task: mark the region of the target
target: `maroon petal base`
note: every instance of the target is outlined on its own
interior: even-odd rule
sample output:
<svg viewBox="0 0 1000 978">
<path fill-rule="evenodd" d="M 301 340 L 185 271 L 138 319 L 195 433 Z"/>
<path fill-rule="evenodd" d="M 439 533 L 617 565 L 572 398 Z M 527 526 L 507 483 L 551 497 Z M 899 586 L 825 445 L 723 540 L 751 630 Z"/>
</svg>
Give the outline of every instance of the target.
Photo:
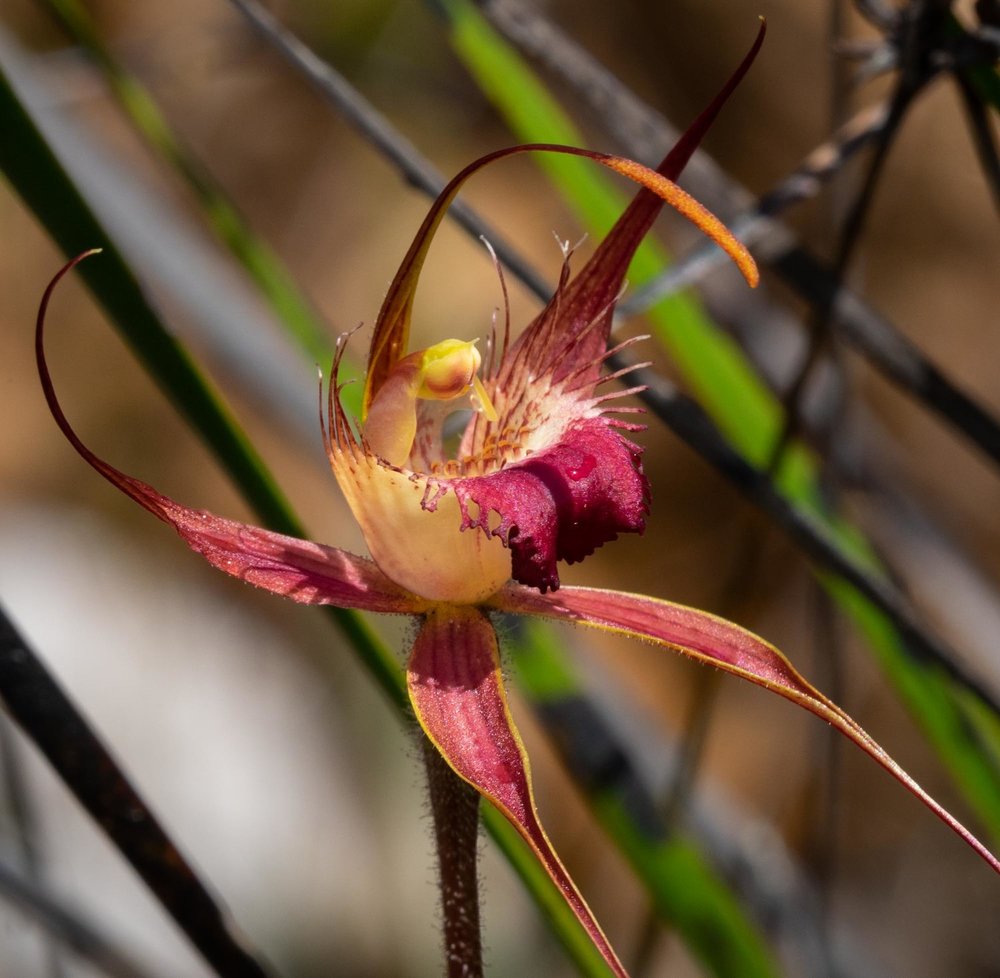
<svg viewBox="0 0 1000 978">
<path fill-rule="evenodd" d="M 559 588 L 557 560 L 580 561 L 622 533 L 643 531 L 648 510 L 649 486 L 641 468 L 641 449 L 620 435 L 603 417 L 575 421 L 555 445 L 488 476 L 454 480 L 451 484 L 467 517 L 463 528 L 475 526 L 502 539 L 511 551 L 513 579 L 543 592 Z M 469 502 L 475 503 L 478 512 L 475 518 L 469 517 Z M 492 514 L 499 514 L 499 522 L 490 529 Z"/>
</svg>

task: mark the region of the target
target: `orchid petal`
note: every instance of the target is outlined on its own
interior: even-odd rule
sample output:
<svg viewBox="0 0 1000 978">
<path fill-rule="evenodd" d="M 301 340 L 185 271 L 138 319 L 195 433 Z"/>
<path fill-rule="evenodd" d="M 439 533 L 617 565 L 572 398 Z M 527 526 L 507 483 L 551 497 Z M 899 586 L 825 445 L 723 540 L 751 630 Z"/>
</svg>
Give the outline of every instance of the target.
<svg viewBox="0 0 1000 978">
<path fill-rule="evenodd" d="M 556 381 L 583 365 L 587 368 L 581 379 L 596 380 L 609 335 L 614 305 L 623 287 L 628 266 L 638 246 L 658 215 L 664 199 L 651 184 L 645 184 L 578 274 L 567 285 L 564 279 L 550 303 L 521 335 L 502 363 L 496 386 L 510 391 L 524 383 L 519 374 L 530 372 L 537 363 L 549 361 L 557 347 L 567 351 L 552 372 Z M 526 145 L 481 158 L 459 174 L 439 196 L 418 233 L 384 301 L 373 336 L 364 402 L 365 406 L 394 363 L 404 354 L 416 281 L 432 237 L 458 187 L 476 169 L 506 154 L 547 147 Z M 669 182 L 676 179 L 727 101 L 751 67 L 763 43 L 767 28 L 763 20 L 751 49 L 714 98 L 679 139 L 655 171 Z M 757 284 L 756 266 L 747 266 L 744 248 L 737 262 L 752 286 Z M 610 168 L 623 172 L 639 164 L 616 158 Z M 598 156 L 577 150 L 577 155 L 585 155 L 604 163 Z M 531 357 L 523 355 L 528 346 L 532 349 Z"/>
<path fill-rule="evenodd" d="M 592 363 L 589 378 L 597 379 L 599 358 L 605 349 L 611 325 L 613 307 L 622 289 L 632 257 L 662 208 L 663 199 L 644 188 L 636 196 L 595 250 L 590 258 L 559 295 L 558 307 L 559 329 L 553 331 L 553 339 L 563 343 L 579 335 L 570 364 Z M 671 180 L 677 179 L 704 136 L 753 63 L 764 41 L 766 26 L 762 18 L 758 33 L 749 51 L 712 101 L 682 135 L 657 168 L 658 173 Z M 528 333 L 554 312 L 551 308 L 545 310 L 512 348 L 512 354 L 528 341 Z M 600 328 L 593 328 L 595 319 L 600 321 Z M 546 351 L 540 350 L 535 355 L 545 357 Z M 755 277 L 748 280 L 752 286 L 758 281 Z M 555 379 L 561 379 L 561 372 L 556 370 Z M 499 381 L 503 384 L 506 379 L 502 372 Z"/>
<path fill-rule="evenodd" d="M 372 561 L 340 550 L 244 524 L 176 503 L 145 483 L 123 473 L 95 455 L 72 429 L 57 399 L 46 362 L 44 350 L 44 319 L 55 284 L 79 262 L 95 252 L 87 252 L 64 266 L 47 287 L 39 309 L 36 332 L 36 358 L 42 386 L 51 413 L 68 441 L 81 457 L 104 478 L 159 519 L 173 527 L 188 545 L 213 565 L 231 576 L 304 604 L 330 604 L 338 607 L 390 613 L 421 612 L 427 604 L 389 580 Z"/>
<path fill-rule="evenodd" d="M 425 477 L 388 465 L 373 454 L 351 445 L 344 447 L 334 444 L 330 450 L 330 461 L 336 479 L 364 535 L 370 553 L 384 573 L 403 588 L 429 600 L 474 604 L 485 599 L 510 578 L 511 561 L 499 541 L 477 532 L 462 532 L 467 521 L 456 498 Z"/>
<path fill-rule="evenodd" d="M 421 728 L 457 775 L 470 784 L 510 821 L 538 858 L 614 974 L 626 978 L 626 973 L 592 914 L 551 845 L 538 818 L 532 793 L 528 760 L 508 707 L 501 671 L 495 629 L 482 612 L 472 607 L 440 606 L 429 614 L 417 636 L 408 666 L 407 677 L 410 699 Z"/>
<path fill-rule="evenodd" d="M 566 587 L 550 597 L 517 585 L 509 585 L 490 599 L 489 606 L 513 614 L 529 614 L 584 624 L 657 644 L 713 665 L 781 695 L 828 722 L 857 745 L 916 796 L 1000 874 L 1000 860 L 911 777 L 851 717 L 809 684 L 779 651 L 764 640 L 737 625 L 709 613 L 646 596 L 596 589 Z"/>
<path fill-rule="evenodd" d="M 736 263 L 751 285 L 757 284 L 758 275 L 754 261 L 747 250 L 715 216 L 664 175 L 626 158 L 573 147 L 550 144 L 527 144 L 508 148 L 485 155 L 460 171 L 445 187 L 432 205 L 388 290 L 376 322 L 371 345 L 363 401 L 363 421 L 375 396 L 396 364 L 406 353 L 412 305 L 420 272 L 433 238 L 450 205 L 467 179 L 490 163 L 525 152 L 542 152 L 581 156 L 605 166 L 627 177 L 667 202 L 715 241 Z"/>
</svg>

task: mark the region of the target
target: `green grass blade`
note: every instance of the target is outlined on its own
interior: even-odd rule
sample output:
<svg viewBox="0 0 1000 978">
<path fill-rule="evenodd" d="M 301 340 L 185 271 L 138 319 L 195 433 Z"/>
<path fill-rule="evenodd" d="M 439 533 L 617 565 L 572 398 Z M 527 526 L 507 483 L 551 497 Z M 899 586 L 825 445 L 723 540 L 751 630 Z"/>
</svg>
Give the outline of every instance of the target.
<svg viewBox="0 0 1000 978">
<path fill-rule="evenodd" d="M 492 806 L 484 804 L 482 814 L 483 822 L 500 849 L 534 899 L 536 905 L 552 930 L 558 937 L 564 949 L 579 973 L 586 978 L 611 978 L 612 973 L 589 937 L 569 910 L 563 897 L 550 882 L 541 865 L 510 823 Z"/>
<path fill-rule="evenodd" d="M 188 186 L 201 208 L 208 224 L 255 284 L 263 297 L 288 332 L 312 362 L 325 366 L 331 362 L 333 350 L 326 325 L 301 291 L 287 268 L 266 242 L 253 232 L 237 206 L 177 135 L 147 90 L 112 54 L 101 39 L 85 7 L 76 0 L 46 0 L 47 5 L 71 37 L 86 53 L 98 68 L 125 115 L 151 148 Z M 355 384 L 344 388 L 344 404 L 354 412 L 360 407 L 360 390 Z M 341 380 L 360 377 L 359 370 L 345 358 Z"/>
<path fill-rule="evenodd" d="M 180 345 L 166 331 L 119 252 L 98 223 L 21 106 L 4 74 L 0 78 L 0 169 L 68 257 L 95 247 L 104 248 L 104 256 L 82 264 L 79 272 L 145 366 L 217 456 L 246 494 L 249 502 L 268 524 L 284 532 L 297 532 L 298 527 L 289 521 L 287 505 L 246 437 L 238 429 L 228 411 Z"/>
<path fill-rule="evenodd" d="M 820 576 L 841 607 L 862 631 L 883 669 L 952 774 L 969 803 L 995 840 L 1000 840 L 1000 771 L 993 751 L 983 744 L 995 744 L 994 731 L 982 724 L 981 711 L 970 711 L 942 673 L 908 655 L 897 633 L 883 615 L 853 589 L 827 576 Z M 679 305 L 674 297 L 647 312 L 656 334 L 685 376 L 685 380 L 731 443 L 752 463 L 759 466 L 767 459 L 781 422 L 781 407 L 743 356 L 736 344 L 717 330 L 692 299 Z M 448 15 L 451 42 L 459 57 L 518 137 L 525 142 L 563 141 L 580 142 L 579 133 L 542 83 L 513 48 L 500 38 L 468 0 L 439 0 Z M 872 552 L 858 532 L 825 511 L 819 503 L 813 458 L 799 446 L 790 448 L 775 482 L 789 501 L 823 521 L 847 553 L 867 566 L 878 567 Z M 606 177 L 592 169 L 553 166 L 547 171 L 588 228 L 600 235 L 621 210 L 608 192 Z M 640 285 L 667 266 L 665 250 L 648 241 L 637 254 L 629 273 L 630 281 Z"/>
</svg>

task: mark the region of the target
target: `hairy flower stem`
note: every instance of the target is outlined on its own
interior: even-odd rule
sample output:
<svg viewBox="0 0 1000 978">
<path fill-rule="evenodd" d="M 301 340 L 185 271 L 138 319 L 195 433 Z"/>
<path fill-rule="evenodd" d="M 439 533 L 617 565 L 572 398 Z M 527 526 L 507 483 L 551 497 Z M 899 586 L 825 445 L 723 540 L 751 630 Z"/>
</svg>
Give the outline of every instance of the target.
<svg viewBox="0 0 1000 978">
<path fill-rule="evenodd" d="M 434 825 L 435 840 L 437 851 L 447 978 L 483 978 L 478 880 L 477 872 L 479 796 L 474 789 L 454 773 L 428 738 L 423 736 L 422 742 Z"/>
</svg>

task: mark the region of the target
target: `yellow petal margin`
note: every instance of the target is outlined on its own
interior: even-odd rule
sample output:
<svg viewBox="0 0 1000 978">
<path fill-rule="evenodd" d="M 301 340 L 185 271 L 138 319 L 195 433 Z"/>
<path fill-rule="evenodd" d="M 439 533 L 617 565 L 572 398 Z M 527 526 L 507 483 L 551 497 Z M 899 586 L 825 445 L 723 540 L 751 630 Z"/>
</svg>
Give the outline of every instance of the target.
<svg viewBox="0 0 1000 978">
<path fill-rule="evenodd" d="M 428 614 L 414 644 L 407 670 L 408 689 L 413 709 L 424 732 L 456 774 L 471 785 L 509 820 L 538 858 L 615 976 L 627 978 L 627 974 L 593 915 L 556 854 L 538 818 L 531 787 L 529 763 L 508 706 L 501 671 L 495 629 L 483 612 L 475 608 L 440 606 Z"/>
<path fill-rule="evenodd" d="M 531 589 L 511 584 L 492 598 L 488 605 L 498 610 L 515 614 L 532 614 L 586 625 L 618 633 L 676 651 L 753 682 L 801 706 L 832 725 L 878 763 L 963 839 L 995 872 L 1000 873 L 1000 860 L 946 809 L 928 794 L 854 719 L 805 680 L 775 647 L 746 629 L 710 613 L 646 596 L 598 589 L 565 587 L 552 595 L 542 595 Z"/>
</svg>

